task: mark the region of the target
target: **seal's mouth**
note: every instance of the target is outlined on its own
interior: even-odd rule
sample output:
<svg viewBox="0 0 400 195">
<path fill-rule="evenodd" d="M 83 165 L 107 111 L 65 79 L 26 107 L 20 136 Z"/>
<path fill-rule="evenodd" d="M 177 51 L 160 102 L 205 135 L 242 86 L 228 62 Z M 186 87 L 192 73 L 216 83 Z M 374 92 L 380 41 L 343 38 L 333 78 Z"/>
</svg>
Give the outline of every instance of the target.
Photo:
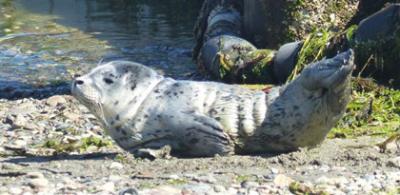
<svg viewBox="0 0 400 195">
<path fill-rule="evenodd" d="M 105 119 L 104 115 L 104 111 L 100 99 L 101 101 L 101 96 L 99 92 L 94 88 L 90 86 L 88 86 L 81 80 L 77 80 L 79 79 L 73 81 L 71 88 L 71 92 L 74 97 L 81 103 L 84 105 L 104 123 L 107 124 L 107 122 Z"/>
<path fill-rule="evenodd" d="M 73 81 L 71 88 L 71 92 L 73 95 L 75 97 L 81 102 L 87 106 L 89 106 L 94 105 L 99 103 L 99 96 L 97 92 L 93 88 L 85 86 L 79 86 L 79 81 L 75 80 L 76 81 Z"/>
</svg>

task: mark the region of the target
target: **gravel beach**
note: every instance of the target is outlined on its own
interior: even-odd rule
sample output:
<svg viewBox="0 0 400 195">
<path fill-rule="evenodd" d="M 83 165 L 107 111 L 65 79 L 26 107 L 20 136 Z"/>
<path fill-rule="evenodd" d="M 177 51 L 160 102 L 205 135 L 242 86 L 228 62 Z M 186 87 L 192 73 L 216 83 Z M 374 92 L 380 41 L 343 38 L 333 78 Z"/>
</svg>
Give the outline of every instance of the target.
<svg viewBox="0 0 400 195">
<path fill-rule="evenodd" d="M 43 99 L 0 100 L 0 194 L 172 194 L 368 194 L 399 194 L 400 178 L 400 147 L 395 143 L 389 144 L 385 152 L 380 151 L 376 144 L 383 142 L 385 138 L 367 137 L 360 137 L 356 139 L 329 139 L 317 148 L 299 151 L 287 154 L 256 156 L 240 156 L 204 158 L 188 158 L 166 157 L 153 160 L 136 158 L 118 148 L 106 134 L 92 115 L 70 95 L 59 95 Z"/>
</svg>

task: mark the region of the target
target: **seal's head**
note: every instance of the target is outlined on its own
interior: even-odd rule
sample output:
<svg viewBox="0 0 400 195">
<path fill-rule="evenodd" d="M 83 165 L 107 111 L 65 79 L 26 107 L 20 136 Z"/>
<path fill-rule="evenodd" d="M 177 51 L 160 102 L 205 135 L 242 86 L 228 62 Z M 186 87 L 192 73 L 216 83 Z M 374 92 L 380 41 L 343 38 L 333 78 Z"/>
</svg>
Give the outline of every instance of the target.
<svg viewBox="0 0 400 195">
<path fill-rule="evenodd" d="M 154 71 L 140 64 L 126 61 L 113 61 L 99 66 L 87 74 L 79 77 L 74 80 L 71 88 L 72 94 L 106 125 L 108 125 L 109 119 L 122 112 L 133 98 L 138 98 L 140 89 L 137 88 L 145 87 L 152 83 L 157 82 L 161 77 Z"/>
</svg>

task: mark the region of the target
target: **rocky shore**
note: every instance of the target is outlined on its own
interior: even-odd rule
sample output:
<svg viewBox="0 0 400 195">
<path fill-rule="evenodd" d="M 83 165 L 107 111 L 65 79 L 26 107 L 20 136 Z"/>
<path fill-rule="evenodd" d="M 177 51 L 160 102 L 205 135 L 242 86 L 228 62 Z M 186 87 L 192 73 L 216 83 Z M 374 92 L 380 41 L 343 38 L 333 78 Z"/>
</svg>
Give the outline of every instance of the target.
<svg viewBox="0 0 400 195">
<path fill-rule="evenodd" d="M 0 100 L 0 194 L 112 194 L 310 194 L 393 194 L 400 193 L 400 147 L 395 143 L 389 144 L 386 151 L 382 152 L 376 144 L 383 142 L 385 138 L 363 137 L 355 139 L 328 139 L 319 147 L 286 154 L 258 156 L 242 156 L 203 158 L 190 159 L 173 157 L 158 158 L 154 160 L 134 158 L 117 147 L 101 128 L 97 120 L 71 96 L 63 96 L 52 96 L 46 99 Z"/>
</svg>

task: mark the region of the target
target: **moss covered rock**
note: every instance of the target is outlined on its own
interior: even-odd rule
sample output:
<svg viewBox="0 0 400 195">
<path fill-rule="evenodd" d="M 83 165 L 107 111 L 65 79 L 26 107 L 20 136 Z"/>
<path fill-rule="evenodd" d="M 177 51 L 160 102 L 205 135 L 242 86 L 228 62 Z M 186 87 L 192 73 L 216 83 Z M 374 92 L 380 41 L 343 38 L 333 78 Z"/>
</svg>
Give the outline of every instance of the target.
<svg viewBox="0 0 400 195">
<path fill-rule="evenodd" d="M 302 0 L 279 0 L 275 1 L 267 0 L 246 0 L 244 4 L 244 29 L 248 39 L 258 47 L 275 48 L 284 43 L 296 40 L 301 40 L 316 29 L 322 29 L 332 31 L 340 31 L 344 29 L 353 16 L 357 11 L 358 0 L 339 0 L 335 1 L 325 0 L 312 0 L 308 1 Z"/>
</svg>

